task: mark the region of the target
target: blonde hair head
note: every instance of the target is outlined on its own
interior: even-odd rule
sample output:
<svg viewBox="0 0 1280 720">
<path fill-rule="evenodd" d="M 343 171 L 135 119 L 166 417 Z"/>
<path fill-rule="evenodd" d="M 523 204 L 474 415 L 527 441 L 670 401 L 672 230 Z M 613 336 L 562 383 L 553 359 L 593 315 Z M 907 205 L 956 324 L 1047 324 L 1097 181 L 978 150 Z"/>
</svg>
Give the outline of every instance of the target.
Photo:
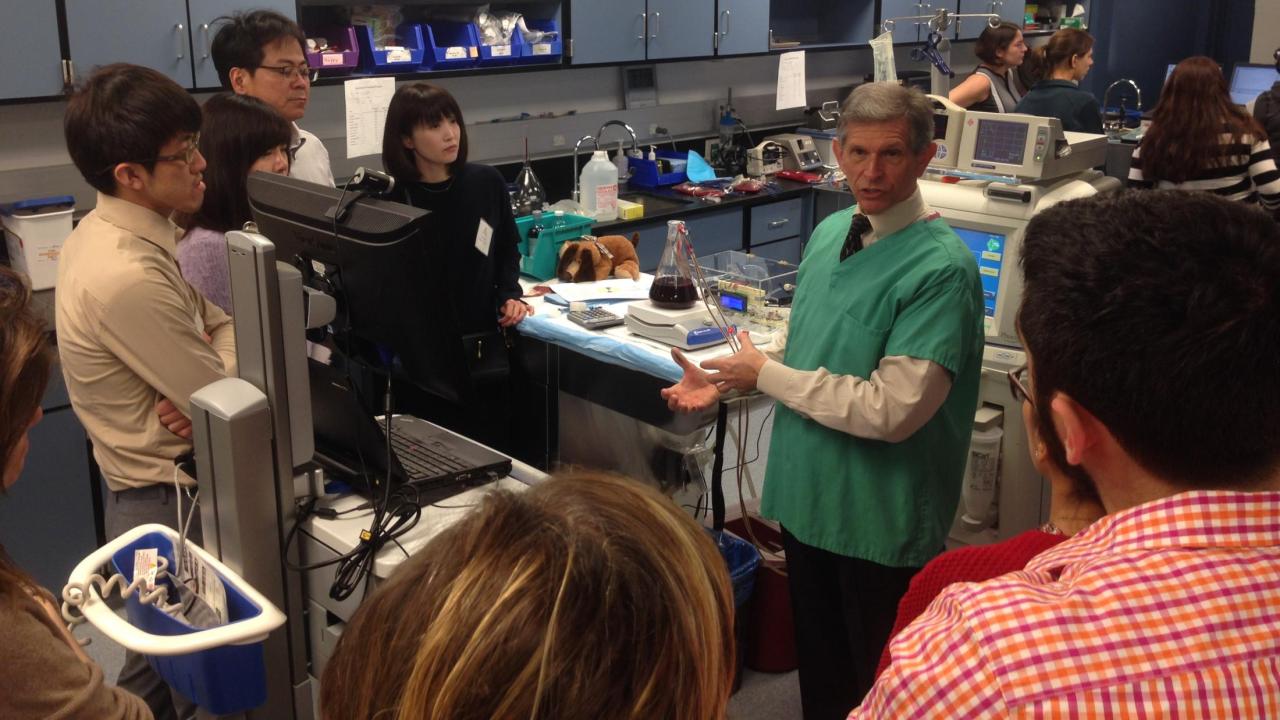
<svg viewBox="0 0 1280 720">
<path fill-rule="evenodd" d="M 733 674 L 733 598 L 724 562 L 706 531 L 656 490 L 624 478 L 597 473 L 553 478 L 520 494 L 495 490 L 473 512 L 437 537 L 406 563 L 362 606 L 344 633 L 322 677 L 322 710 L 326 718 L 467 719 L 659 718 L 705 720 L 724 716 Z"/>
</svg>

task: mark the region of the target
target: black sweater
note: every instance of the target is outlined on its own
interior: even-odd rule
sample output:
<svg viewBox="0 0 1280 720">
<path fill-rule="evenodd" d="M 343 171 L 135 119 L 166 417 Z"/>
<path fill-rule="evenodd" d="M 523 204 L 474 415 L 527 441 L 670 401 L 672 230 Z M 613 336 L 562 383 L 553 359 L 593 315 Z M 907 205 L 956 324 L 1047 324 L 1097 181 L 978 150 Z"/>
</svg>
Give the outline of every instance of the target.
<svg viewBox="0 0 1280 720">
<path fill-rule="evenodd" d="M 407 182 L 398 186 L 391 198 L 432 212 L 428 222 L 431 231 L 428 241 L 442 243 L 439 253 L 429 253 L 427 258 L 447 263 L 446 272 L 461 333 L 486 332 L 497 328 L 498 310 L 508 299 L 520 299 L 518 235 L 505 183 L 498 171 L 490 166 L 468 163 L 451 179 L 441 183 Z M 494 231 L 487 256 L 478 251 L 476 242 L 480 219 L 484 219 Z"/>
</svg>

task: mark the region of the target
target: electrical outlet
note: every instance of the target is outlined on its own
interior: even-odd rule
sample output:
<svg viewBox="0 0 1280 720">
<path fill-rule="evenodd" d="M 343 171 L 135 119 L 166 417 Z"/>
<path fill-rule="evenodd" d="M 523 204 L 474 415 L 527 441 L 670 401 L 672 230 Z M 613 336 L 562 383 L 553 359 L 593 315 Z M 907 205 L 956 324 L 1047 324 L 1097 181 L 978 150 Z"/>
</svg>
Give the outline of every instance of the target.
<svg viewBox="0 0 1280 720">
<path fill-rule="evenodd" d="M 566 140 L 565 135 L 557 134 L 553 136 L 552 141 L 553 147 L 562 147 L 566 144 Z"/>
<path fill-rule="evenodd" d="M 649 124 L 648 132 L 649 136 L 656 136 L 657 132 L 658 125 L 655 123 Z"/>
</svg>

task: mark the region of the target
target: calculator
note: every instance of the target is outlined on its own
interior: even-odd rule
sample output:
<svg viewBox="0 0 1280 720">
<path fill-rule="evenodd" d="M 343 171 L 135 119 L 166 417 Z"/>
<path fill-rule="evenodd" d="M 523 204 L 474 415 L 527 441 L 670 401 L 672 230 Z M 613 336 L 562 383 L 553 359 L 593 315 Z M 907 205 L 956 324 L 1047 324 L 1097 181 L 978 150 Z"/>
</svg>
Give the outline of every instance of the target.
<svg viewBox="0 0 1280 720">
<path fill-rule="evenodd" d="M 599 330 L 623 324 L 624 319 L 620 316 L 602 308 L 597 307 L 582 311 L 570 311 L 567 316 L 569 320 L 589 330 Z"/>
</svg>

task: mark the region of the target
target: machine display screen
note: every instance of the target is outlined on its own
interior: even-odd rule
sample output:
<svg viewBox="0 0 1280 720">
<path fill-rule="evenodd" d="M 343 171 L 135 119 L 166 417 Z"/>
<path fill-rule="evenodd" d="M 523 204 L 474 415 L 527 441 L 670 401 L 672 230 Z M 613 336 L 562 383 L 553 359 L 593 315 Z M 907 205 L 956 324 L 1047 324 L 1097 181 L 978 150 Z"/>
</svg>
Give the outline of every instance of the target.
<svg viewBox="0 0 1280 720">
<path fill-rule="evenodd" d="M 973 160 L 1019 166 L 1023 164 L 1027 136 L 1029 125 L 1020 122 L 988 120 L 979 120 L 973 153 Z"/>
<path fill-rule="evenodd" d="M 1241 105 L 1245 105 L 1263 92 L 1270 89 L 1275 82 L 1280 81 L 1280 74 L 1273 65 L 1261 65 L 1237 64 L 1233 71 L 1230 88 L 1230 94 L 1234 103 Z"/>
<path fill-rule="evenodd" d="M 1006 236 L 1002 234 L 960 227 L 951 221 L 952 229 L 967 245 L 977 261 L 983 292 L 986 323 L 989 326 L 994 318 L 1002 268 L 1005 254 Z"/>
</svg>

